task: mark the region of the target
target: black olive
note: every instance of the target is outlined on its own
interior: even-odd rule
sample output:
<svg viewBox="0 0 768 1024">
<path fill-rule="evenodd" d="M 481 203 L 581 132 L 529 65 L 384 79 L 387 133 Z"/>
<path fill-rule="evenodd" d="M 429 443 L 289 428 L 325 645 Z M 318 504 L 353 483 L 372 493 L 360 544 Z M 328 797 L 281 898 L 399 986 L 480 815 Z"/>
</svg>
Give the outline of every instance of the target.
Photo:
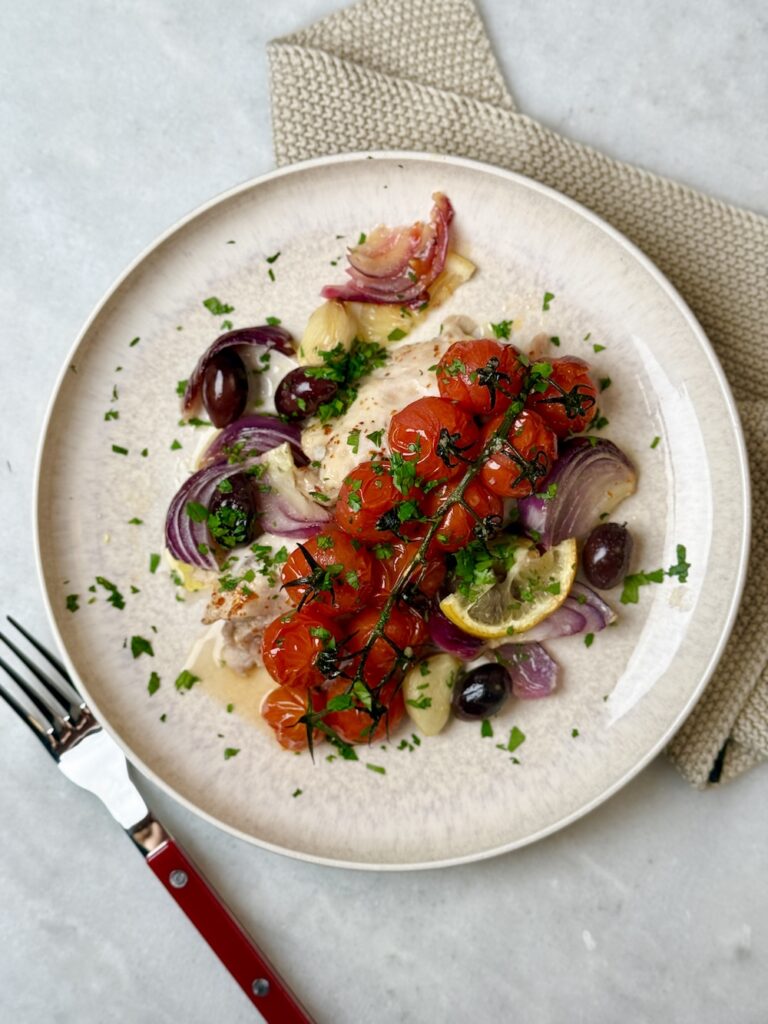
<svg viewBox="0 0 768 1024">
<path fill-rule="evenodd" d="M 604 523 L 595 527 L 588 536 L 582 552 L 582 567 L 587 580 L 598 589 L 609 589 L 620 583 L 628 570 L 632 549 L 632 538 L 625 524 Z"/>
<path fill-rule="evenodd" d="M 202 388 L 202 400 L 207 413 L 214 426 L 222 428 L 238 419 L 242 414 L 246 406 L 248 395 L 248 376 L 242 359 L 233 351 L 228 349 L 218 353 L 210 360 L 203 375 Z"/>
<path fill-rule="evenodd" d="M 208 529 L 217 544 L 230 549 L 248 543 L 253 539 L 258 515 L 256 498 L 251 477 L 244 473 L 237 473 L 222 481 L 208 504 Z"/>
<path fill-rule="evenodd" d="M 280 415 L 289 420 L 300 420 L 315 414 L 321 405 L 330 401 L 339 389 L 337 383 L 328 379 L 311 376 L 304 368 L 299 367 L 289 372 L 281 381 L 276 390 L 274 402 L 276 410 Z"/>
<path fill-rule="evenodd" d="M 489 663 L 473 669 L 457 682 L 453 689 L 452 702 L 453 710 L 457 717 L 470 720 L 489 717 L 497 713 L 506 701 L 510 692 L 510 675 L 501 664 Z"/>
</svg>

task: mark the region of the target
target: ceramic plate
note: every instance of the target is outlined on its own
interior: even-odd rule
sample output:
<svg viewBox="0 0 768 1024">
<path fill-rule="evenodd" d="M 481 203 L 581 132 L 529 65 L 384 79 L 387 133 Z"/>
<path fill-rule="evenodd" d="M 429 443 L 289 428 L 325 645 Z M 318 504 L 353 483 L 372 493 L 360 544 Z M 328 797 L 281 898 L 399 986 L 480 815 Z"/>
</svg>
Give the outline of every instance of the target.
<svg viewBox="0 0 768 1024">
<path fill-rule="evenodd" d="M 625 783 L 664 746 L 700 694 L 726 641 L 740 594 L 748 545 L 748 487 L 743 442 L 732 398 L 711 347 L 687 307 L 657 269 L 623 237 L 576 203 L 523 177 L 460 159 L 392 153 L 324 159 L 274 172 L 215 199 L 174 227 L 129 268 L 90 319 L 67 361 L 53 399 L 39 459 L 37 510 L 39 563 L 55 630 L 90 704 L 136 766 L 191 808 L 242 838 L 294 856 L 342 866 L 397 868 L 436 866 L 488 857 L 538 839 L 587 812 Z M 189 470 L 196 429 L 180 426 L 176 386 L 222 327 L 201 301 L 213 295 L 235 308 L 226 318 L 243 327 L 274 315 L 298 337 L 324 283 L 342 279 L 344 247 L 377 223 L 401 224 L 426 216 L 435 190 L 445 190 L 456 208 L 455 247 L 477 263 L 477 275 L 415 331 L 413 339 L 431 338 L 449 313 L 463 313 L 480 322 L 514 321 L 512 340 L 524 345 L 541 329 L 561 339 L 560 353 L 582 354 L 611 385 L 600 397 L 607 435 L 627 451 L 638 467 L 639 490 L 616 514 L 635 534 L 635 570 L 672 566 L 683 543 L 691 566 L 688 582 L 645 586 L 636 605 L 621 606 L 617 590 L 607 597 L 621 617 L 587 648 L 579 636 L 548 645 L 562 667 L 558 694 L 544 701 L 511 701 L 494 722 L 494 738 L 481 737 L 479 724 L 454 721 L 440 736 L 396 749 L 407 729 L 386 746 L 363 751 L 358 763 L 285 753 L 264 730 L 201 685 L 181 695 L 173 682 L 201 628 L 202 604 L 177 589 L 164 562 L 151 574 L 150 554 L 162 552 L 164 515 L 173 491 Z M 130 654 L 131 636 L 151 639 L 155 656 Z M 514 725 L 527 737 L 512 757 L 503 747 Z M 119 587 L 125 607 L 116 606 L 99 577 Z M 146 690 L 151 671 L 162 683 L 152 697 Z M 555 294 L 547 313 L 541 309 L 545 291 Z M 66 608 L 71 594 L 78 595 L 79 611 Z M 366 761 L 386 768 L 385 774 L 365 769 Z M 240 754 L 225 760 L 226 747 L 239 748 Z"/>
</svg>

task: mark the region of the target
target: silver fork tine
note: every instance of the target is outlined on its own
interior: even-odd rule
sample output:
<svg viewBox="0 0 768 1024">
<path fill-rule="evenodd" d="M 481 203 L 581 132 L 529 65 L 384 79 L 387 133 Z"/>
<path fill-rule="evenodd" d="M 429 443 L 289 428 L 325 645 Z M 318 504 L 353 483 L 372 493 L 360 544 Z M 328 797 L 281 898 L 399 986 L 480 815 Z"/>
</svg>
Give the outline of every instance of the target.
<svg viewBox="0 0 768 1024">
<path fill-rule="evenodd" d="M 41 697 L 35 690 L 10 664 L 0 657 L 0 666 L 6 673 L 19 687 L 34 705 L 53 730 L 57 731 L 67 724 Z"/>
<path fill-rule="evenodd" d="M 49 663 L 72 687 L 77 693 L 77 689 L 63 663 L 33 636 L 10 615 L 5 617 L 25 638 Z"/>
<path fill-rule="evenodd" d="M 0 696 L 8 705 L 32 730 L 34 734 L 40 741 L 51 756 L 56 758 L 49 734 L 25 708 L 0 684 Z"/>
<path fill-rule="evenodd" d="M 72 716 L 78 707 L 49 676 L 38 666 L 13 642 L 5 634 L 0 631 L 0 639 L 19 659 L 67 713 L 67 717 Z"/>
</svg>

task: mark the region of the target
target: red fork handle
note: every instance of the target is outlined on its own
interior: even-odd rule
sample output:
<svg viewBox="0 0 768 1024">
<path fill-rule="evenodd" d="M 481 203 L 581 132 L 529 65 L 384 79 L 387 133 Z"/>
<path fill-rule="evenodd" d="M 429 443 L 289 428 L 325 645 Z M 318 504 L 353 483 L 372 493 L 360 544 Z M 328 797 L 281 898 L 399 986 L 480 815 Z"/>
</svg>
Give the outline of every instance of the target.
<svg viewBox="0 0 768 1024">
<path fill-rule="evenodd" d="M 146 860 L 154 873 L 269 1024 L 313 1024 L 312 1020 L 298 1003 L 280 977 L 176 843 L 170 838 L 148 854 Z"/>
</svg>

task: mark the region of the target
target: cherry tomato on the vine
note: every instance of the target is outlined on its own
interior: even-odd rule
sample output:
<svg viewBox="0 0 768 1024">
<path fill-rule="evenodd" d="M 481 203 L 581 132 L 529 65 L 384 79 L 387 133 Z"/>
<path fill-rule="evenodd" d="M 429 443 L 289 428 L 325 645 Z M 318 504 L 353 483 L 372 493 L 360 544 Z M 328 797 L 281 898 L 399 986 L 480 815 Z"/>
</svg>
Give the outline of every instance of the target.
<svg viewBox="0 0 768 1024">
<path fill-rule="evenodd" d="M 488 490 L 476 477 L 464 488 L 463 503 L 454 503 L 444 515 L 430 543 L 429 553 L 433 555 L 454 552 L 465 546 L 474 538 L 485 535 L 490 536 L 502 526 L 503 502 L 502 498 Z M 453 485 L 446 484 L 429 492 L 421 505 L 426 515 L 433 516 L 454 490 Z"/>
<path fill-rule="evenodd" d="M 388 459 L 366 461 L 356 467 L 345 479 L 340 490 L 334 513 L 337 524 L 352 537 L 370 544 L 423 534 L 425 528 L 419 521 L 418 501 L 422 498 L 422 491 L 413 484 L 413 479 L 393 471 Z"/>
<path fill-rule="evenodd" d="M 374 567 L 372 556 L 362 545 L 340 529 L 332 527 L 299 545 L 292 553 L 282 568 L 281 579 L 290 599 L 302 608 L 319 605 L 332 609 L 335 613 L 342 614 L 357 610 L 366 604 L 373 591 Z"/>
<path fill-rule="evenodd" d="M 408 648 L 412 651 L 423 645 L 427 637 L 426 625 L 422 617 L 411 608 L 403 605 L 395 605 L 391 610 L 382 636 L 378 636 L 371 646 L 362 671 L 362 678 L 369 687 L 376 687 L 391 674 L 392 679 L 398 678 L 404 665 L 404 653 Z M 345 671 L 351 677 L 357 672 L 362 659 L 359 653 L 365 648 L 379 620 L 381 613 L 381 603 L 367 607 L 349 620 L 345 632 L 349 638 L 344 646 L 343 653 L 356 655 L 349 663 L 345 663 Z"/>
<path fill-rule="evenodd" d="M 439 361 L 436 373 L 441 396 L 459 403 L 464 410 L 475 415 L 486 416 L 504 412 L 521 391 L 527 368 L 519 361 L 520 353 L 515 346 L 492 339 L 458 341 L 451 345 Z"/>
<path fill-rule="evenodd" d="M 322 710 L 325 705 L 325 694 L 321 691 L 306 692 L 279 685 L 267 694 L 261 705 L 261 715 L 272 728 L 280 745 L 289 750 L 302 750 L 308 746 L 306 725 L 298 720 L 306 713 L 308 698 L 311 702 L 312 711 Z M 323 733 L 316 728 L 313 732 L 313 741 L 318 742 L 324 738 Z"/>
<path fill-rule="evenodd" d="M 479 451 L 479 431 L 470 415 L 455 403 L 442 398 L 427 396 L 410 403 L 393 416 L 389 426 L 388 438 L 390 449 L 415 466 L 415 473 L 421 480 L 452 479 L 462 473 Z"/>
<path fill-rule="evenodd" d="M 376 564 L 377 580 L 375 590 L 385 598 L 399 580 L 403 573 L 408 572 L 407 588 L 424 595 L 427 599 L 435 597 L 444 581 L 447 572 L 444 560 L 434 559 L 414 566 L 409 570 L 421 542 L 417 540 L 405 543 L 399 542 L 376 545 L 373 550 Z"/>
<path fill-rule="evenodd" d="M 578 433 L 585 430 L 597 413 L 597 388 L 591 375 L 588 363 L 576 356 L 564 356 L 550 360 L 551 372 L 543 383 L 548 384 L 545 390 L 532 390 L 525 405 L 538 413 L 559 438 L 564 438 L 570 433 Z"/>
<path fill-rule="evenodd" d="M 487 488 L 501 497 L 520 498 L 528 496 L 540 489 L 541 483 L 549 472 L 557 456 L 557 437 L 537 413 L 526 409 L 514 421 L 501 448 L 489 457 L 480 470 L 480 479 Z M 484 443 L 497 431 L 504 416 L 497 416 L 485 426 Z"/>
<path fill-rule="evenodd" d="M 342 635 L 342 627 L 334 618 L 331 609 L 311 605 L 298 612 L 291 612 L 276 618 L 265 630 L 262 643 L 262 660 L 267 670 L 274 679 L 285 686 L 306 689 L 321 685 L 329 675 L 335 664 L 336 646 Z"/>
<path fill-rule="evenodd" d="M 385 739 L 388 731 L 392 731 L 402 719 L 405 710 L 402 692 L 396 688 L 396 684 L 388 684 L 381 689 L 378 696 L 379 702 L 388 709 L 374 729 L 372 717 L 358 698 L 352 697 L 353 706 L 342 710 L 328 712 L 324 719 L 325 723 L 336 732 L 343 741 L 351 744 L 373 742 Z M 349 688 L 349 681 L 341 679 L 331 684 L 327 693 L 329 701 L 346 693 Z"/>
</svg>

